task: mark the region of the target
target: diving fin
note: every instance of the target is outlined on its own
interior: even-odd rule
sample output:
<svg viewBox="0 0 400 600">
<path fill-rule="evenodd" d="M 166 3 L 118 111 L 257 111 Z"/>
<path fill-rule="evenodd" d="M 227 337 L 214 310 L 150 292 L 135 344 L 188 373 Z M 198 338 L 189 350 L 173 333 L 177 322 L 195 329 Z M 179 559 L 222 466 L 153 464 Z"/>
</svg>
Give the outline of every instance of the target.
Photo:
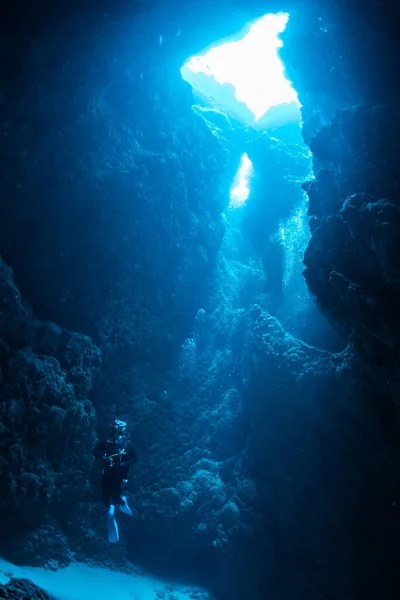
<svg viewBox="0 0 400 600">
<path fill-rule="evenodd" d="M 111 543 L 117 543 L 119 540 L 118 524 L 117 523 L 114 515 L 115 511 L 115 507 L 111 504 L 108 514 L 108 541 Z"/>
<path fill-rule="evenodd" d="M 126 496 L 122 496 L 121 499 L 122 502 L 121 503 L 119 507 L 121 511 L 122 512 L 130 516 L 133 516 L 133 513 L 128 504 Z"/>
</svg>

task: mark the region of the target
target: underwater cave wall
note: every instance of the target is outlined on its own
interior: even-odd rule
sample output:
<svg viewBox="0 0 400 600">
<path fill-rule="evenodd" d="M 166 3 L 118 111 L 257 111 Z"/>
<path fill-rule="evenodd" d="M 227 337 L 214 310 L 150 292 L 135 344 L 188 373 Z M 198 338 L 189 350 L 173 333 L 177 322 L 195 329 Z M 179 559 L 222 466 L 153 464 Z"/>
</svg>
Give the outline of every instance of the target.
<svg viewBox="0 0 400 600">
<path fill-rule="evenodd" d="M 182 81 L 178 69 L 172 76 L 158 31 L 153 22 L 111 20 L 88 31 L 84 23 L 65 29 L 62 36 L 55 30 L 32 43 L 13 88 L 5 89 L 2 103 L 4 172 L 1 182 L 1 253 L 13 269 L 21 291 L 38 316 L 90 335 L 106 349 L 125 347 L 139 360 L 151 355 L 161 363 L 170 355 L 204 298 L 224 229 L 220 214 L 227 200 L 217 190 L 228 159 L 225 143 L 210 132 L 202 118 L 191 111 L 191 88 Z M 26 254 L 24 245 L 29 245 L 30 252 Z"/>
<path fill-rule="evenodd" d="M 134 10 L 128 15 L 101 16 L 96 12 L 76 18 L 79 10 L 57 22 L 34 21 L 14 35 L 2 32 L 1 42 L 10 59 L 1 88 L 2 162 L 0 217 L 0 253 L 12 268 L 23 302 L 7 266 L 1 271 L 8 291 L 2 295 L 1 395 L 3 451 L 1 474 L 3 497 L 1 516 L 5 542 L 13 529 L 15 542 L 4 547 L 9 559 L 33 564 L 64 564 L 72 559 L 71 544 L 78 558 L 92 557 L 104 564 L 125 566 L 125 542 L 111 553 L 103 531 L 104 510 L 98 502 L 98 479 L 91 480 L 96 426 L 101 433 L 115 413 L 135 422 L 136 443 L 145 467 L 138 479 L 144 486 L 159 478 L 158 487 L 163 488 L 162 468 L 153 457 L 150 479 L 144 459 L 151 459 L 154 448 L 150 435 L 158 435 L 164 455 L 177 434 L 166 407 L 158 402 L 166 388 L 165 374 L 206 297 L 224 228 L 220 213 L 229 199 L 218 190 L 229 160 L 228 143 L 212 133 L 202 117 L 191 111 L 191 88 L 181 80 L 178 60 L 174 60 L 161 41 L 160 21 L 144 19 Z M 92 388 L 92 362 L 100 359 L 100 350 L 83 334 L 91 335 L 102 348 L 103 368 Z M 78 368 L 90 370 L 90 385 L 82 392 Z M 71 339 L 78 357 L 69 359 Z M 85 398 L 90 387 L 97 420 L 91 402 Z M 92 348 L 93 359 L 85 356 L 85 347 Z M 174 28 L 172 39 L 177 40 L 178 29 Z M 140 436 L 141 423 L 147 426 Z"/>
<path fill-rule="evenodd" d="M 26 307 L 14 282 L 11 270 L 0 260 L 0 396 L 1 436 L 0 481 L 1 485 L 0 506 L 1 535 L 0 540 L 0 551 L 18 561 L 41 565 L 48 560 L 69 561 L 68 544 L 60 529 L 59 518 L 67 507 L 78 502 L 90 489 L 89 480 L 93 462 L 91 452 L 96 439 L 95 432 L 96 421 L 94 408 L 87 395 L 101 367 L 101 352 L 87 336 L 70 332 L 50 323 L 38 321 Z"/>
<path fill-rule="evenodd" d="M 316 11 L 311 4 L 308 12 L 298 8 L 284 35 L 285 45 L 281 53 L 289 75 L 298 91 L 303 108 L 303 135 L 313 154 L 315 179 L 303 185 L 309 196 L 312 237 L 305 255 L 305 278 L 320 307 L 345 338 L 350 339 L 362 357 L 373 367 L 380 381 L 393 380 L 393 387 L 387 386 L 381 392 L 397 398 L 399 321 L 397 312 L 398 296 L 399 250 L 394 232 L 398 229 L 399 212 L 398 197 L 399 168 L 397 158 L 400 141 L 398 73 L 400 56 L 397 29 L 400 19 L 399 8 L 387 2 L 349 3 L 333 3 Z"/>
<path fill-rule="evenodd" d="M 14 337 L 19 331 L 19 322 L 4 311 L 2 358 L 2 404 L 6 449 L 2 472 L 5 490 L 15 490 L 17 495 L 5 500 L 1 522 L 13 511 L 14 543 L 3 546 L 9 559 L 24 563 L 62 565 L 74 557 L 126 568 L 125 552 L 130 543 L 130 557 L 146 561 L 146 547 L 154 569 L 162 553 L 154 557 L 154 544 L 167 549 L 177 565 L 186 552 L 192 558 L 205 554 L 206 572 L 214 561 L 214 549 L 227 546 L 219 517 L 231 496 L 229 469 L 224 484 L 217 474 L 215 459 L 210 460 L 209 444 L 224 447 L 221 430 L 225 404 L 239 419 L 241 403 L 235 390 L 220 402 L 215 434 L 209 443 L 196 420 L 211 396 L 201 387 L 198 398 L 170 385 L 168 369 L 213 283 L 214 265 L 224 229 L 220 213 L 230 198 L 221 192 L 221 178 L 233 169 L 227 140 L 210 130 L 202 116 L 191 111 L 191 88 L 181 80 L 179 68 L 190 50 L 205 39 L 193 41 L 189 27 L 179 36 L 179 19 L 145 21 L 133 11 L 126 17 L 67 19 L 29 31 L 19 45 L 14 36 L 4 35 L 2 41 L 13 60 L 3 84 L 1 110 L 3 171 L 1 181 L 0 253 L 12 269 L 23 298 L 24 326 L 45 331 L 46 344 L 37 345 L 29 332 L 15 346 L 8 343 L 10 324 Z M 133 436 L 141 458 L 131 492 L 147 520 L 134 523 L 132 540 L 143 539 L 140 547 L 122 535 L 121 545 L 111 550 L 104 537 L 104 511 L 98 500 L 98 481 L 90 453 L 95 441 L 94 427 L 102 434 L 115 413 L 133 423 Z M 93 405 L 85 400 L 87 416 L 64 380 L 71 375 L 66 338 L 82 340 L 100 361 L 100 351 L 84 334 L 90 335 L 100 345 L 104 364 L 89 392 Z M 70 457 L 60 463 L 58 447 L 50 448 L 40 424 L 42 418 L 50 432 L 55 428 L 59 450 Z M 244 446 L 240 431 L 237 442 L 226 441 L 228 457 Z M 224 519 L 234 525 L 238 514 L 234 504 L 226 507 Z M 10 395 L 15 397 L 18 420 L 8 416 Z M 75 470 L 75 443 L 82 456 L 81 473 Z M 17 366 L 22 389 L 10 390 Z M 213 366 L 212 386 L 220 386 L 220 369 Z M 228 553 L 216 561 L 226 571 L 230 565 Z M 185 433 L 191 417 L 198 432 Z M 197 510 L 210 524 L 203 526 L 196 518 Z M 184 505 L 171 525 L 178 500 Z M 20 298 L 19 291 L 10 284 L 11 296 Z M 28 505 L 33 507 L 28 520 L 23 516 Z M 218 35 L 214 26 L 209 27 L 208 36 Z M 5 266 L 4 275 L 11 282 L 11 272 Z M 11 529 L 4 527 L 5 542 Z M 83 369 L 91 366 L 85 357 Z M 69 475 L 59 475 L 65 466 Z M 73 363 L 73 377 L 79 372 Z"/>
</svg>

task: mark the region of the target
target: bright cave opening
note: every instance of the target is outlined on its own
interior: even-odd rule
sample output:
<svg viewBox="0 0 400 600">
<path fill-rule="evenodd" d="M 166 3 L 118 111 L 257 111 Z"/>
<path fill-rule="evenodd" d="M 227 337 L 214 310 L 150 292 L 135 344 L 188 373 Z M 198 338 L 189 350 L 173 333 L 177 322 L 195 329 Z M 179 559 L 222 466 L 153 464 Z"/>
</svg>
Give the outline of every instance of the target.
<svg viewBox="0 0 400 600">
<path fill-rule="evenodd" d="M 267 14 L 253 23 L 239 40 L 218 42 L 200 54 L 189 58 L 181 69 L 181 76 L 192 86 L 195 95 L 205 104 L 234 117 L 236 120 L 259 129 L 265 129 L 271 126 L 300 122 L 300 105 L 297 94 L 290 81 L 286 79 L 283 66 L 278 53 L 283 44 L 280 35 L 285 29 L 290 15 L 282 12 L 277 14 Z M 247 154 L 243 154 L 230 191 L 230 208 L 234 209 L 244 204 L 250 194 L 250 183 L 253 171 L 252 163 Z"/>
<path fill-rule="evenodd" d="M 234 209 L 244 204 L 248 198 L 250 191 L 250 182 L 253 172 L 253 165 L 246 152 L 241 157 L 240 163 L 230 190 L 230 199 L 229 208 Z"/>
<path fill-rule="evenodd" d="M 189 58 L 181 69 L 182 76 L 193 88 L 195 93 L 207 103 L 224 109 L 241 121 L 258 126 L 266 120 L 274 119 L 295 121 L 300 121 L 300 105 L 297 93 L 285 76 L 284 67 L 277 52 L 284 45 L 279 36 L 285 29 L 289 19 L 289 13 L 279 13 L 277 14 L 268 14 L 254 22 L 243 37 L 237 41 L 217 43 L 203 53 Z"/>
</svg>

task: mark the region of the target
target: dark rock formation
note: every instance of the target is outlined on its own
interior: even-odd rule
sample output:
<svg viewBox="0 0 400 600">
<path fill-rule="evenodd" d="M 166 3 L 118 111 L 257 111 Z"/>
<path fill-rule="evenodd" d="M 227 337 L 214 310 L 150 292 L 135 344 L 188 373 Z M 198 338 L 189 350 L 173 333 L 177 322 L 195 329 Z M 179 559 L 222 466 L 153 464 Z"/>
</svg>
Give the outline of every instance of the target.
<svg viewBox="0 0 400 600">
<path fill-rule="evenodd" d="M 385 550 L 396 545 L 399 533 L 398 521 L 391 511 L 396 510 L 389 498 L 396 498 L 400 487 L 396 474 L 398 454 L 386 440 L 386 429 L 379 421 L 374 403 L 367 400 L 360 384 L 362 378 L 357 362 L 349 349 L 336 355 L 313 348 L 295 339 L 284 331 L 278 322 L 256 304 L 247 313 L 247 330 L 242 367 L 244 409 L 249 423 L 246 453 L 251 475 L 256 484 L 263 517 L 259 522 L 258 531 L 263 540 L 264 551 L 259 558 L 257 580 L 264 574 L 264 584 L 273 597 L 286 598 L 292 594 L 294 580 L 298 597 L 317 599 L 330 596 L 328 590 L 332 590 L 332 597 L 362 597 L 372 590 L 378 594 L 381 582 L 390 573 Z M 255 552 L 253 569 L 258 561 Z M 366 517 L 374 514 L 373 522 Z M 341 574 L 337 579 L 338 564 Z M 374 570 L 367 576 L 369 567 Z"/>
<path fill-rule="evenodd" d="M 7 543 L 9 557 L 13 555 L 13 544 L 10 540 L 11 530 L 17 547 L 21 536 L 61 511 L 66 504 L 77 501 L 88 489 L 92 462 L 91 453 L 95 437 L 95 417 L 93 408 L 86 396 L 91 387 L 93 376 L 100 368 L 101 358 L 99 349 L 86 336 L 71 333 L 51 324 L 37 321 L 22 302 L 20 294 L 14 283 L 11 270 L 0 261 L 1 369 L 0 385 L 1 397 L 1 454 L 0 465 L 2 528 L 1 544 Z M 54 538 L 51 544 L 56 545 L 57 528 L 51 527 Z M 36 533 L 31 541 L 37 545 L 41 534 Z M 57 553 L 59 560 L 65 559 L 65 552 Z M 36 554 L 27 550 L 23 550 L 32 557 Z M 21 547 L 16 552 L 21 555 Z"/>
<path fill-rule="evenodd" d="M 72 33 L 74 42 L 67 36 L 57 40 L 47 31 L 40 44 L 31 47 L 18 87 L 6 91 L 1 113 L 5 124 L 4 141 L 7 145 L 6 172 L 2 178 L 1 231 L 3 257 L 14 269 L 22 292 L 32 305 L 37 315 L 92 336 L 105 348 L 128 347 L 138 358 L 158 354 L 160 362 L 169 355 L 204 298 L 224 229 L 220 214 L 226 200 L 217 190 L 228 160 L 223 140 L 212 134 L 201 117 L 191 110 L 190 86 L 182 81 L 178 71 L 172 80 L 163 65 L 164 50 L 157 37 L 155 48 L 145 43 L 150 25 L 142 31 L 139 23 L 111 19 L 98 25 L 91 36 L 83 25 Z M 13 241 L 21 237 L 32 248 L 28 256 Z M 31 194 L 41 201 L 31 203 Z"/>
<path fill-rule="evenodd" d="M 330 165 L 330 170 L 317 173 L 316 182 L 310 184 L 310 214 L 319 218 L 313 221 L 313 236 L 305 256 L 307 284 L 317 297 L 322 308 L 355 343 L 361 354 L 374 364 L 385 364 L 396 375 L 399 356 L 400 324 L 396 308 L 399 298 L 399 254 L 395 247 L 400 215 L 397 184 L 400 174 L 396 158 L 396 148 L 400 140 L 398 108 L 385 106 L 367 108 L 363 106 L 339 112 L 329 127 L 325 127 L 316 134 L 311 143 L 313 154 Z M 382 144 L 380 131 L 391 131 Z M 335 183 L 334 188 L 327 183 L 326 173 Z"/>
<path fill-rule="evenodd" d="M 6 585 L 0 584 L 0 598 L 6 600 L 56 600 L 55 598 L 29 580 L 27 579 L 12 578 Z"/>
<path fill-rule="evenodd" d="M 305 256 L 305 277 L 322 310 L 346 338 L 352 340 L 360 354 L 374 367 L 382 367 L 382 379 L 392 376 L 398 377 L 400 322 L 397 315 L 398 291 L 398 250 L 395 239 L 399 219 L 398 198 L 399 167 L 397 157 L 400 140 L 399 91 L 394 85 L 393 75 L 399 68 L 398 40 L 390 37 L 395 23 L 399 22 L 399 9 L 387 3 L 370 2 L 360 10 L 357 2 L 348 6 L 334 5 L 324 8 L 319 15 L 305 15 L 303 23 L 300 11 L 286 35 L 289 42 L 282 51 L 290 77 L 294 82 L 303 106 L 304 127 L 303 134 L 313 154 L 315 179 L 304 185 L 309 197 L 312 237 Z M 352 28 L 357 31 L 356 44 L 349 33 Z M 307 73 L 300 66 L 305 63 L 311 65 Z M 307 33 L 301 28 L 306 25 Z"/>
</svg>

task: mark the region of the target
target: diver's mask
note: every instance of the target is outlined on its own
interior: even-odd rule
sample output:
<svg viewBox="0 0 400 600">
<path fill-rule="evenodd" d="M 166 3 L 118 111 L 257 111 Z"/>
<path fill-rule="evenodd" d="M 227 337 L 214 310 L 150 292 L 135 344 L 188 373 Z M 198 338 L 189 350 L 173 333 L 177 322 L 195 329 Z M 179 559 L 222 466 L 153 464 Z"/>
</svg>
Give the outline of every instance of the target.
<svg viewBox="0 0 400 600">
<path fill-rule="evenodd" d="M 119 446 L 122 446 L 124 443 L 126 438 L 126 434 L 127 426 L 126 422 L 116 419 L 113 424 L 112 427 L 112 438 L 115 443 Z"/>
</svg>

